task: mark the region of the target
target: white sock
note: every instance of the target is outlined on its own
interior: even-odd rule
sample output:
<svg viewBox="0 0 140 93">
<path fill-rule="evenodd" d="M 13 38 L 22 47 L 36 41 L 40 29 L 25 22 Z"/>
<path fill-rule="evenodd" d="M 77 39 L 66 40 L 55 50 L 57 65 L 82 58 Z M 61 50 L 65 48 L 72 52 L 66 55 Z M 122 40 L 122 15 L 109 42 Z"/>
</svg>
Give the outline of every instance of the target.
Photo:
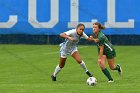
<svg viewBox="0 0 140 93">
<path fill-rule="evenodd" d="M 83 60 L 80 64 L 81 66 L 85 71 L 86 73 L 88 70 Z"/>
<path fill-rule="evenodd" d="M 56 75 L 60 72 L 61 68 L 60 69 L 59 65 L 57 65 L 54 72 L 53 76 L 56 77 Z"/>
</svg>

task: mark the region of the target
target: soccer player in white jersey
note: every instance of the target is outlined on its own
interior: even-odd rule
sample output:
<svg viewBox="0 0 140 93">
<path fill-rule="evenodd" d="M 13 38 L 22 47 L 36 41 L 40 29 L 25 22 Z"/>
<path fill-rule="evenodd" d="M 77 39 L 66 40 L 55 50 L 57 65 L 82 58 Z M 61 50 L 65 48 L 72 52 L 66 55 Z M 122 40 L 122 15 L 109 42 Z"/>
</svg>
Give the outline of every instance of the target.
<svg viewBox="0 0 140 93">
<path fill-rule="evenodd" d="M 60 34 L 61 37 L 66 39 L 65 40 L 61 45 L 60 52 L 60 62 L 56 67 L 54 72 L 52 76 L 51 75 L 52 81 L 56 81 L 56 77 L 57 75 L 64 66 L 67 58 L 69 54 L 70 55 L 71 53 L 71 55 L 81 66 L 89 77 L 92 77 L 93 76 L 88 70 L 85 64 L 85 63 L 81 58 L 79 53 L 78 52 L 78 48 L 77 50 L 78 44 L 78 43 L 81 37 L 82 38 L 89 40 L 87 41 L 91 41 L 91 40 L 84 32 L 85 27 L 84 24 L 78 24 L 76 28 L 77 29 L 73 29 L 66 32 Z"/>
</svg>

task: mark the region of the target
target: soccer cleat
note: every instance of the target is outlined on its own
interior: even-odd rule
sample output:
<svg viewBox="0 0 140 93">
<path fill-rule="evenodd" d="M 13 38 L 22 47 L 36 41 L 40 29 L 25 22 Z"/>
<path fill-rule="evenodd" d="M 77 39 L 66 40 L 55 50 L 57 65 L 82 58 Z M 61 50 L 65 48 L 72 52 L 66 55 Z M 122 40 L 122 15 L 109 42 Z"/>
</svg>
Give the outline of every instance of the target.
<svg viewBox="0 0 140 93">
<path fill-rule="evenodd" d="M 108 83 L 113 83 L 115 81 L 111 80 L 108 80 Z"/>
<path fill-rule="evenodd" d="M 118 64 L 116 65 L 119 67 L 118 72 L 121 77 L 122 74 L 122 69 L 120 65 Z"/>
<path fill-rule="evenodd" d="M 55 78 L 52 74 L 51 79 L 52 77 L 52 81 L 56 81 L 56 76 Z"/>
<path fill-rule="evenodd" d="M 93 76 L 88 70 L 86 73 L 89 77 L 93 77 Z"/>
</svg>

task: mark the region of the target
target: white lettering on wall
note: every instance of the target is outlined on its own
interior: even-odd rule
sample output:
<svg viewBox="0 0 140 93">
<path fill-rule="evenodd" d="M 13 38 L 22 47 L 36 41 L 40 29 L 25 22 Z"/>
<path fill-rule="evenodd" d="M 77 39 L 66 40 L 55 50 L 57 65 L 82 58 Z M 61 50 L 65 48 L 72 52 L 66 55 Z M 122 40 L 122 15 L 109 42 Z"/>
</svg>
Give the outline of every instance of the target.
<svg viewBox="0 0 140 93">
<path fill-rule="evenodd" d="M 114 22 L 116 21 L 115 18 L 116 18 L 115 15 L 116 12 L 115 7 L 115 0 L 107 0 L 107 22 L 105 22 L 105 27 L 108 28 L 134 28 L 134 21 L 133 19 L 129 19 L 128 22 Z M 91 22 L 80 22 L 79 19 L 79 14 L 78 16 L 79 12 L 79 0 L 71 0 L 70 6 L 71 6 L 70 10 L 71 9 L 70 13 L 71 15 L 69 24 L 68 22 L 68 27 L 71 28 L 75 28 L 75 27 L 79 22 L 85 24 L 86 28 L 92 28 L 92 25 L 93 23 L 99 21 L 96 19 L 92 19 Z"/>
<path fill-rule="evenodd" d="M 110 28 L 134 28 L 134 20 L 133 19 L 129 19 L 128 22 L 115 22 L 115 17 L 116 19 L 115 13 L 115 9 L 116 11 L 115 6 L 115 0 L 107 0 L 107 22 L 105 22 L 105 27 Z"/>
<path fill-rule="evenodd" d="M 71 0 L 70 3 L 70 15 L 71 13 L 70 18 L 70 22 L 68 23 L 68 27 L 71 28 L 75 28 L 75 26 L 79 23 L 79 4 L 79 0 Z M 87 28 L 92 28 L 92 24 L 93 22 L 97 22 L 97 19 L 92 19 L 91 22 L 80 22 L 81 23 L 83 23 L 86 27 Z"/>
<path fill-rule="evenodd" d="M 37 6 L 36 2 L 38 1 L 35 0 L 29 0 L 28 5 L 29 10 L 28 11 L 28 16 L 29 16 L 28 20 L 31 25 L 36 28 L 53 28 L 59 21 L 59 0 L 51 0 L 51 5 L 50 3 L 51 7 L 50 20 L 47 22 L 39 22 L 37 19 L 37 8 L 36 10 Z"/>
<path fill-rule="evenodd" d="M 0 28 L 12 28 L 17 22 L 17 16 L 15 15 L 10 15 L 9 18 L 10 19 L 6 22 L 0 22 Z"/>
<path fill-rule="evenodd" d="M 37 0 L 28 0 L 28 22 L 35 28 L 53 28 L 57 23 L 58 25 L 59 19 L 59 0 L 50 0 L 50 20 L 47 22 L 39 22 L 37 19 Z M 116 9 L 116 4 L 115 0 L 107 0 L 107 22 L 103 23 L 105 24 L 105 27 L 110 28 L 134 28 L 134 19 L 128 19 L 128 22 L 116 22 L 116 11 L 115 7 Z M 89 22 L 83 22 L 79 21 L 79 1 L 81 0 L 70 0 L 70 22 L 68 22 L 68 28 L 75 28 L 75 27 L 79 22 L 85 24 L 86 28 L 92 28 L 92 25 L 93 23 L 99 21 L 96 19 L 91 19 L 91 21 Z M 10 15 L 9 18 L 10 19 L 6 22 L 0 22 L 0 28 L 12 28 L 18 21 L 18 16 L 16 15 Z"/>
</svg>

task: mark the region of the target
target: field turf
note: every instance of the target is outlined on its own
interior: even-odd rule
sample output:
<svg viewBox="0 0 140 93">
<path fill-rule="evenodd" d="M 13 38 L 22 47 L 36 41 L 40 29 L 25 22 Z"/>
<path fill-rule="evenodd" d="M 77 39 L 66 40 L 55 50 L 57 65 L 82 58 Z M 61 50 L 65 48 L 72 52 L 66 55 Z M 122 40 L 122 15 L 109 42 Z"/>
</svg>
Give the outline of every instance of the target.
<svg viewBox="0 0 140 93">
<path fill-rule="evenodd" d="M 59 74 L 58 74 L 56 82 L 53 82 L 50 77 L 59 61 L 59 46 L 57 45 L 5 45 L 1 44 L 0 47 L 0 93 L 140 93 L 140 46 L 115 46 L 116 52 L 117 52 L 116 63 L 121 65 L 123 69 L 123 74 L 121 78 L 116 71 L 110 71 L 112 76 L 113 76 L 115 82 L 113 83 L 109 83 L 108 84 L 107 79 L 101 71 L 98 65 L 97 64 L 97 50 L 96 46 L 79 46 L 79 52 L 81 56 L 81 57 L 85 62 L 89 71 L 91 71 L 94 75 L 97 78 L 98 82 L 96 86 L 89 86 L 85 83 L 88 77 L 80 66 L 73 58 L 69 56 L 68 58 L 65 66 Z M 107 68 L 109 69 L 108 66 L 107 64 Z"/>
</svg>

